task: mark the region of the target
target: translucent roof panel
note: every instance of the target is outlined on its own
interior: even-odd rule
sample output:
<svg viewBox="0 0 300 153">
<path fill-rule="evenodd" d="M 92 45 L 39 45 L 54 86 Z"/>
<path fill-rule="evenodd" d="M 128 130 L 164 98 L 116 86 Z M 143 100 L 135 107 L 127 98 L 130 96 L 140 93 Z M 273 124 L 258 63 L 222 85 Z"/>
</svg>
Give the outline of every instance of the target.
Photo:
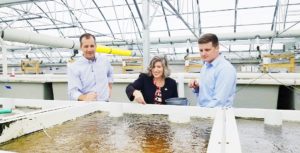
<svg viewBox="0 0 300 153">
<path fill-rule="evenodd" d="M 202 13 L 201 15 L 201 19 L 206 22 L 202 22 L 201 25 L 203 27 L 214 27 L 221 26 L 232 25 L 233 27 L 234 21 L 234 11 L 221 11 L 219 12 L 212 12 Z M 221 20 L 216 20 L 219 18 Z"/>
<path fill-rule="evenodd" d="M 152 31 L 156 31 L 161 30 L 167 31 L 167 27 L 166 24 L 167 24 L 165 20 L 165 17 L 156 17 L 158 18 L 154 18 L 152 23 L 150 27 L 151 32 Z M 170 19 L 168 20 L 172 23 L 170 20 Z"/>
<path fill-rule="evenodd" d="M 107 8 L 102 8 L 100 9 L 105 18 L 108 20 L 116 19 L 116 16 L 114 12 L 114 8 L 112 7 L 105 7 Z M 103 18 L 100 12 L 98 10 L 98 12 L 94 14 L 96 16 L 102 19 L 103 19 Z"/>
<path fill-rule="evenodd" d="M 260 0 L 241 0 L 243 1 L 238 1 L 238 7 L 241 8 L 248 8 L 255 7 L 270 6 L 270 5 L 274 6 L 276 5 L 276 1 L 278 0 L 262 0 L 264 1 Z"/>
<path fill-rule="evenodd" d="M 177 16 L 173 15 L 174 16 L 169 16 L 167 17 L 169 24 L 169 28 L 172 29 L 186 29 L 186 27 L 184 23 L 179 19 L 178 18 Z"/>
<path fill-rule="evenodd" d="M 262 8 L 246 9 L 239 10 L 237 14 L 237 23 L 238 25 L 253 24 L 261 24 L 272 23 L 274 12 L 275 7 L 270 7 L 266 8 Z"/>
<path fill-rule="evenodd" d="M 159 31 L 155 32 L 151 32 L 150 36 L 160 37 L 164 37 L 168 36 L 168 35 L 167 31 Z M 177 35 L 181 35 L 179 34 L 183 32 L 175 31 L 173 31 L 172 34 L 172 36 L 176 36 L 177 32 L 180 33 Z"/>
<path fill-rule="evenodd" d="M 184 35 L 192 33 L 188 30 L 175 30 L 171 32 L 172 36 L 183 36 Z"/>
<path fill-rule="evenodd" d="M 75 27 L 73 28 L 68 28 L 60 29 L 60 30 L 63 34 L 65 37 L 79 36 L 80 35 L 83 33 L 84 33 L 82 29 Z"/>
<path fill-rule="evenodd" d="M 184 58 L 180 55 L 185 53 L 184 47 L 188 37 L 193 38 L 193 47 L 197 48 L 196 38 L 202 34 L 208 32 L 222 35 L 223 34 L 245 33 L 252 34 L 257 31 L 262 32 L 293 30 L 300 30 L 300 0 L 287 0 L 279 1 L 277 6 L 277 0 L 228 0 L 224 1 L 216 0 L 176 0 L 162 1 L 154 0 L 149 3 L 151 25 L 150 26 L 150 40 L 154 39 L 171 40 L 168 42 L 151 44 L 151 53 L 164 53 L 177 58 Z M 115 47 L 127 47 L 131 45 L 131 49 L 142 50 L 142 44 L 139 43 L 143 36 L 143 19 L 144 11 L 142 0 L 109 0 L 105 1 L 91 0 L 59 0 L 35 1 L 27 0 L 27 2 L 10 5 L 2 4 L 5 2 L 0 0 L 0 28 L 7 28 L 20 29 L 53 36 L 62 37 L 68 37 L 77 40 L 79 36 L 85 32 L 88 32 L 95 35 L 99 43 L 103 43 Z M 231 45 L 231 50 L 245 50 L 254 41 L 248 40 L 249 44 L 235 45 Z M 39 57 L 46 57 L 48 52 L 51 56 L 59 56 L 55 53 L 51 54 L 50 51 L 43 50 L 44 54 L 40 51 L 36 51 Z M 223 51 L 228 51 L 231 41 L 229 39 L 225 46 L 221 47 Z M 14 45 L 16 43 L 6 42 L 10 45 Z M 262 48 L 269 45 L 267 44 L 262 44 Z M 70 56 L 64 53 L 60 56 Z M 25 46 L 29 44 L 21 44 Z M 13 58 L 13 56 L 8 57 Z"/>
<path fill-rule="evenodd" d="M 204 0 L 200 0 L 199 3 L 200 3 L 200 7 L 201 11 L 212 11 L 219 10 L 230 9 L 234 9 L 235 5 L 235 1 L 230 1 L 226 0 L 228 1 L 211 0 L 210 1 Z"/>
<path fill-rule="evenodd" d="M 286 28 L 289 28 L 291 30 L 299 30 L 300 28 L 300 24 L 292 23 L 287 23 L 286 26 Z M 298 21 L 298 23 L 299 23 L 299 22 Z"/>
<path fill-rule="evenodd" d="M 202 27 L 202 32 L 205 33 L 229 33 L 234 31 L 233 28 L 233 27 L 231 24 L 230 26 L 226 26 L 214 27 Z"/>
</svg>

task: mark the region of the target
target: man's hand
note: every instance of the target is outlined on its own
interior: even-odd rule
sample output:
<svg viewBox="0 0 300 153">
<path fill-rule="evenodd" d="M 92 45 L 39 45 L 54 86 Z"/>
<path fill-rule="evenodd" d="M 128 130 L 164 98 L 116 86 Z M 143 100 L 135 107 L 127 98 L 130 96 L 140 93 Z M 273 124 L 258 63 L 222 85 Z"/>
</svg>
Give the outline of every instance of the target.
<svg viewBox="0 0 300 153">
<path fill-rule="evenodd" d="M 142 104 L 146 104 L 146 103 L 141 92 L 138 90 L 136 90 L 133 92 L 134 100 L 135 101 L 138 103 Z"/>
<path fill-rule="evenodd" d="M 96 101 L 97 99 L 97 94 L 95 92 L 92 92 L 79 96 L 79 100 L 82 101 Z"/>
<path fill-rule="evenodd" d="M 199 82 L 198 84 L 197 80 L 193 79 L 194 80 L 190 80 L 189 85 L 188 83 L 189 88 L 194 88 L 195 89 L 199 87 Z"/>
</svg>

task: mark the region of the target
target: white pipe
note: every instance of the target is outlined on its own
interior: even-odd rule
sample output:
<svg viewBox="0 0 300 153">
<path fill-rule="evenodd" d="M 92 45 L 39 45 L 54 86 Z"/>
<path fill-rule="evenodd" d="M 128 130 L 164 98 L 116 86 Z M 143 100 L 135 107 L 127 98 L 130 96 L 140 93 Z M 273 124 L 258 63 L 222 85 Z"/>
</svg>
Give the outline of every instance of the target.
<svg viewBox="0 0 300 153">
<path fill-rule="evenodd" d="M 2 39 L 6 41 L 11 41 L 24 43 L 37 44 L 42 45 L 59 48 L 66 48 L 75 49 L 79 49 L 80 47 L 79 41 L 74 41 L 70 39 L 61 38 L 57 37 L 50 36 L 42 34 L 38 34 L 33 32 L 21 30 L 13 29 L 4 29 L 6 30 L 1 30 L 2 33 L 1 34 Z"/>
<path fill-rule="evenodd" d="M 240 40 L 257 39 L 255 38 L 264 39 L 268 39 L 273 37 L 274 36 L 278 36 L 275 38 L 287 38 L 300 37 L 300 30 L 289 30 L 285 32 L 281 34 L 280 35 L 281 31 L 279 31 L 275 33 L 271 31 L 259 31 L 249 32 L 229 33 L 216 33 L 220 41 L 236 40 Z M 150 39 L 150 43 L 153 44 L 167 44 L 172 42 L 173 43 L 186 43 L 187 40 L 190 40 L 190 42 L 197 42 L 198 40 L 192 35 L 184 35 L 186 36 L 182 36 L 162 37 L 153 37 Z M 121 44 L 125 42 L 115 41 L 109 41 L 105 42 L 101 42 L 104 44 L 109 45 L 123 45 Z M 132 42 L 136 44 L 141 44 L 143 41 L 143 39 L 140 39 L 136 40 L 129 40 L 126 42 Z"/>
<path fill-rule="evenodd" d="M 51 47 L 55 48 L 59 48 L 80 49 L 80 43 L 77 39 L 76 41 L 71 39 L 56 37 L 42 34 L 34 33 L 36 32 L 27 31 L 16 29 L 0 29 L 0 34 L 2 39 L 6 41 L 10 41 L 24 43 L 42 45 Z M 120 53 L 124 51 L 118 49 L 100 46 L 97 46 L 97 52 L 102 52 L 107 53 L 108 48 L 113 50 L 112 54 L 117 54 L 121 55 L 128 54 L 128 50 L 124 50 L 125 54 Z M 134 52 L 133 52 L 132 51 L 131 56 L 137 56 L 140 55 Z M 148 47 L 149 49 L 149 44 Z"/>
<path fill-rule="evenodd" d="M 221 33 L 217 34 L 218 37 L 220 41 L 227 40 L 237 40 L 254 39 L 258 37 L 261 39 L 268 39 L 272 37 L 277 35 L 277 33 L 273 34 L 275 33 L 271 31 L 258 31 L 256 32 L 249 32 L 231 33 Z M 171 37 L 173 38 L 167 37 L 155 38 L 151 39 L 151 43 L 167 43 L 171 42 L 178 43 L 180 42 L 185 43 L 189 38 L 191 42 L 197 42 L 197 39 L 192 35 L 188 35 L 190 36 Z M 300 37 L 300 30 L 289 30 L 291 31 L 287 31 L 278 36 L 279 38 L 292 37 Z"/>
</svg>

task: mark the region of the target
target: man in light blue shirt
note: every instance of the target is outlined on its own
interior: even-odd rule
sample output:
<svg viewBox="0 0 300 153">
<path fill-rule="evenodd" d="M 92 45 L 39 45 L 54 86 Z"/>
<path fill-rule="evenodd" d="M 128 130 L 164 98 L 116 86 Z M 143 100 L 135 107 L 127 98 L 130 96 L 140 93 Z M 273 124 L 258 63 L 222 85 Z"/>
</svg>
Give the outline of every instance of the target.
<svg viewBox="0 0 300 153">
<path fill-rule="evenodd" d="M 199 80 L 191 80 L 188 87 L 193 88 L 193 92 L 197 95 L 197 105 L 203 107 L 232 107 L 236 89 L 236 71 L 230 62 L 226 60 L 223 56 L 219 54 L 219 42 L 217 36 L 214 34 L 209 33 L 203 35 L 198 41 L 199 48 L 201 57 L 204 62 L 203 66 L 202 66 Z"/>
<path fill-rule="evenodd" d="M 109 61 L 105 56 L 101 55 L 95 56 L 96 46 L 96 40 L 94 36 L 88 33 L 85 34 L 81 35 L 80 40 L 80 46 L 83 53 L 83 57 L 81 57 L 73 63 L 69 64 L 68 69 L 68 95 L 70 100 L 87 101 L 108 101 L 111 94 L 113 79 L 113 70 L 111 65 Z"/>
</svg>

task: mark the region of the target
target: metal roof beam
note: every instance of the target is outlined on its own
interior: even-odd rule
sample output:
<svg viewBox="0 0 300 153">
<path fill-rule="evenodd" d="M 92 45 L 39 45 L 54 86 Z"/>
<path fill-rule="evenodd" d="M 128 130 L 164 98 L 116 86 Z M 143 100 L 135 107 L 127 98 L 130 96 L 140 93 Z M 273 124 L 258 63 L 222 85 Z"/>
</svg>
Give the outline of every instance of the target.
<svg viewBox="0 0 300 153">
<path fill-rule="evenodd" d="M 131 8 L 127 0 L 125 0 L 125 1 L 127 5 L 129 10 L 130 10 L 132 18 L 133 19 L 138 31 L 140 38 L 142 38 L 142 36 L 139 28 L 136 20 Z"/>
<path fill-rule="evenodd" d="M 201 14 L 199 0 L 197 0 L 197 7 L 198 21 L 198 28 L 199 32 L 198 30 L 198 36 L 200 36 L 202 32 L 201 22 L 201 18 L 200 14 Z"/>
<path fill-rule="evenodd" d="M 5 20 L 1 18 L 0 24 L 1 23 L 3 23 L 16 21 L 29 20 L 39 19 L 43 18 L 40 16 L 36 16 L 38 17 L 29 17 L 27 18 L 23 17 L 16 20 L 11 19 L 7 20 Z"/>
<path fill-rule="evenodd" d="M 49 0 L 1 0 L 0 3 L 0 7 L 5 7 L 13 5 L 18 5 L 27 3 L 31 3 L 35 1 L 51 1 Z"/>
<path fill-rule="evenodd" d="M 188 24 L 182 17 L 179 13 L 168 0 L 165 0 L 165 1 L 174 12 L 177 16 L 186 26 L 195 37 L 196 38 L 198 39 L 198 37 Z"/>
<path fill-rule="evenodd" d="M 61 36 L 65 37 L 63 33 L 62 32 L 55 23 L 43 9 L 38 5 L 34 2 L 33 2 L 35 6 L 39 8 L 48 18 L 56 28 L 57 30 L 61 35 Z"/>
<path fill-rule="evenodd" d="M 29 14 L 28 13 L 28 11 L 24 11 L 24 12 L 25 13 L 23 14 L 20 13 L 16 10 L 11 8 L 13 10 L 18 14 L 19 14 L 20 17 L 23 18 L 24 18 L 24 15 L 25 14 Z M 38 33 L 38 31 L 36 31 L 34 26 L 27 20 L 26 21 L 28 25 L 30 25 L 31 28 Z M 18 21 L 17 19 L 16 21 Z M 23 11 L 23 10 L 22 9 L 22 11 Z"/>
<path fill-rule="evenodd" d="M 105 21 L 106 24 L 109 29 L 111 34 L 114 39 L 115 39 L 114 33 L 113 32 L 106 18 L 103 13 L 100 9 L 96 2 L 94 1 L 96 0 L 92 0 L 92 1 L 101 15 Z"/>
<path fill-rule="evenodd" d="M 285 29 L 287 16 L 288 12 L 289 4 L 289 0 L 287 0 L 287 3 L 285 13 L 284 22 L 283 29 Z"/>
<path fill-rule="evenodd" d="M 73 15 L 76 21 L 80 26 L 85 33 L 86 33 L 86 29 L 84 28 L 82 24 L 78 19 L 72 10 L 69 8 L 72 8 L 68 6 L 64 1 L 65 0 L 61 0 L 61 1 L 63 4 L 68 10 L 71 16 L 72 15 Z M 72 17 L 71 18 L 72 20 Z"/>
<path fill-rule="evenodd" d="M 276 19 L 278 10 L 279 2 L 279 0 L 277 0 L 276 5 L 274 11 L 273 20 L 272 21 L 271 30 L 272 32 L 275 26 Z"/>
<path fill-rule="evenodd" d="M 244 8 L 237 8 L 238 12 L 240 10 L 254 9 L 261 8 L 266 8 L 275 7 L 275 5 L 267 5 L 265 6 L 250 7 Z M 213 12 L 230 11 L 234 11 L 234 9 L 222 9 L 222 10 L 204 11 L 199 12 L 199 16 L 200 14 L 201 13 L 208 13 Z M 108 23 L 110 21 L 125 20 L 129 20 L 133 18 L 125 17 L 126 18 L 111 19 L 107 19 Z M 45 13 L 57 13 L 67 12 L 65 11 L 50 11 L 48 12 Z M 292 3 L 294 4 L 289 4 L 289 6 L 300 6 L 300 3 Z M 85 21 L 80 23 L 83 23 L 105 21 L 103 20 L 99 20 L 97 21 Z M 188 15 L 194 13 L 192 12 L 188 12 L 184 13 L 181 13 L 181 15 Z M 86 10 L 95 9 L 96 9 L 95 7 L 91 7 L 89 8 L 85 8 Z M 33 15 L 38 15 L 42 16 L 44 13 L 36 13 Z M 164 15 L 157 15 L 153 17 L 164 17 Z M 75 11 L 80 11 L 84 9 L 82 9 L 72 9 Z M 166 14 L 167 17 L 175 15 L 173 14 Z M 99 7 L 100 9 L 103 8 L 108 8 L 108 6 L 103 6 L 105 7 Z M 160 3 L 158 4 L 157 2 L 153 1 L 154 4 L 160 5 Z M 136 19 L 140 17 L 135 17 Z M 121 6 L 119 5 L 114 5 L 117 6 Z M 280 5 L 283 6 L 287 6 L 285 5 Z M 132 5 L 134 4 L 130 4 L 128 5 Z"/>
<path fill-rule="evenodd" d="M 116 11 L 116 8 L 114 3 L 112 0 L 113 9 L 116 17 L 116 21 L 120 32 L 121 34 L 121 38 L 124 39 L 124 37 L 122 33 L 121 27 L 119 21 Z M 99 9 L 100 9 L 100 8 L 99 7 Z"/>
<path fill-rule="evenodd" d="M 77 27 L 73 25 L 71 26 L 64 26 L 60 27 L 56 25 L 55 27 L 43 28 L 36 28 L 37 31 L 47 30 L 58 29 L 60 32 L 60 29 L 75 28 Z M 63 37 L 65 36 L 63 35 L 62 35 Z"/>
<path fill-rule="evenodd" d="M 238 10 L 246 10 L 250 9 L 265 8 L 275 7 L 277 5 L 262 5 L 260 6 L 244 7 L 238 8 Z M 201 13 L 219 12 L 224 11 L 234 11 L 234 9 L 221 9 L 217 10 L 210 10 L 202 11 Z M 76 8 L 76 9 L 74 8 L 71 10 L 76 11 L 82 11 L 87 10 L 96 9 L 96 7 L 88 7 L 84 8 Z M 52 11 L 52 12 L 50 11 L 46 13 L 56 13 L 54 12 L 58 13 L 67 12 L 64 10 L 55 10 L 57 11 Z M 299 6 L 300 4 L 300 3 L 291 3 L 293 4 L 289 4 L 289 6 Z M 99 7 L 100 9 L 105 8 L 109 8 L 114 6 L 101 6 Z M 190 12 L 184 13 L 183 12 L 180 14 L 184 15 L 191 14 L 194 12 Z M 161 4 L 156 2 L 158 1 L 153 1 L 154 4 L 156 4 L 160 5 Z M 117 5 L 116 3 L 115 7 L 120 6 L 125 6 L 123 5 Z M 157 17 L 161 17 L 164 15 L 157 15 L 159 16 L 155 16 Z M 131 5 L 135 5 L 133 4 L 128 4 Z M 287 6 L 285 5 L 280 5 L 283 6 Z M 51 1 L 53 0 L 49 0 L 47 1 Z M 138 3 L 136 4 L 140 4 L 142 3 Z M 107 20 L 110 21 L 112 20 Z M 158 0 L 160 1 L 162 0 Z M 39 14 L 38 12 L 37 14 Z M 169 16 L 168 14 L 167 16 Z"/>
<path fill-rule="evenodd" d="M 137 3 L 136 0 L 133 0 L 135 6 L 138 13 L 138 15 L 142 23 L 143 27 L 144 29 L 145 27 L 145 25 L 141 14 Z"/>
<path fill-rule="evenodd" d="M 63 24 L 74 26 L 74 25 L 74 24 L 69 23 L 59 20 L 52 18 L 51 19 L 51 20 L 62 23 Z M 88 31 L 90 31 L 98 34 L 95 35 L 106 36 L 110 37 L 108 35 L 104 34 L 101 33 L 90 29 L 88 29 L 84 28 Z M 15 8 L 11 7 L 12 9 L 24 12 L 26 11 Z M 44 18 L 48 18 L 50 17 L 40 15 Z M 28 12 L 28 14 L 35 15 L 37 15 L 29 12 Z M 76 24 L 75 26 L 78 27 Z"/>
<path fill-rule="evenodd" d="M 235 8 L 234 21 L 234 33 L 236 33 L 236 29 L 237 25 L 236 27 L 237 23 L 237 10 L 238 4 L 238 0 L 235 0 Z"/>
<path fill-rule="evenodd" d="M 171 35 L 168 22 L 167 18 L 163 5 L 163 4 L 161 1 L 161 5 L 163 13 L 165 20 L 166 25 L 168 33 L 169 38 Z"/>
</svg>

